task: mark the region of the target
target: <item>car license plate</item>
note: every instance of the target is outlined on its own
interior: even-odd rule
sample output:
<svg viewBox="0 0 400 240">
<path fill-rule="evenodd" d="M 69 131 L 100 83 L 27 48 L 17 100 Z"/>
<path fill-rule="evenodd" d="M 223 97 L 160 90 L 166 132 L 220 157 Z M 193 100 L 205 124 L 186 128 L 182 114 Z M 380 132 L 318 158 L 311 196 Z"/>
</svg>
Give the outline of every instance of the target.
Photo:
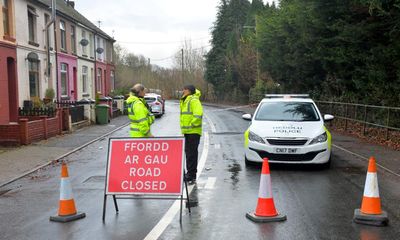
<svg viewBox="0 0 400 240">
<path fill-rule="evenodd" d="M 298 152 L 296 151 L 299 149 L 295 148 L 275 148 L 275 152 L 278 153 L 290 154 L 294 154 Z"/>
</svg>

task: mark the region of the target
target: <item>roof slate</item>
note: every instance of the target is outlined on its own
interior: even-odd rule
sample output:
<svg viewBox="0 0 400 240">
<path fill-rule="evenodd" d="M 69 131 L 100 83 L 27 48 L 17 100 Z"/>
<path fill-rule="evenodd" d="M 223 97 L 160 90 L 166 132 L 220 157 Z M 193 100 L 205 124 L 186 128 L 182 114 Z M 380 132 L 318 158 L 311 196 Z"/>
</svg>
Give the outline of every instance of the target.
<svg viewBox="0 0 400 240">
<path fill-rule="evenodd" d="M 67 4 L 65 0 L 56 0 L 56 4 L 57 14 L 60 13 L 69 17 L 87 27 L 106 38 L 109 40 L 115 41 L 113 38 L 99 28 L 85 17 L 81 14 L 75 9 Z M 51 4 L 51 0 L 35 0 L 32 2 L 38 2 L 47 6 L 50 8 Z"/>
</svg>

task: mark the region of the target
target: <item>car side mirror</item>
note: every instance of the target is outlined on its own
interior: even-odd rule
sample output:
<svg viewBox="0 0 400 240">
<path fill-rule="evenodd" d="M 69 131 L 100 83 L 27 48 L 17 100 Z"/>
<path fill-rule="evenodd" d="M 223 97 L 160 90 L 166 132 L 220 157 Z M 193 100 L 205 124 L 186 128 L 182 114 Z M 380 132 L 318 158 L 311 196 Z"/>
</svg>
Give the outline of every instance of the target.
<svg viewBox="0 0 400 240">
<path fill-rule="evenodd" d="M 252 115 L 250 114 L 243 114 L 242 117 L 244 120 L 251 121 L 252 119 Z"/>
<path fill-rule="evenodd" d="M 334 116 L 329 114 L 325 114 L 324 117 L 324 121 L 327 122 L 332 121 L 334 118 Z"/>
</svg>

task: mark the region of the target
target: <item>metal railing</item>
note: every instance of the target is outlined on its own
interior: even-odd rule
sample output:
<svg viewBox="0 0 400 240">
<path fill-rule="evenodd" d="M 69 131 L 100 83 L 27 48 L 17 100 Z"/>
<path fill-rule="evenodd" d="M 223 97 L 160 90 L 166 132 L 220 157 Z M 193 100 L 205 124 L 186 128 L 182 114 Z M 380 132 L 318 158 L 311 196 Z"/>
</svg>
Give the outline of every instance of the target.
<svg viewBox="0 0 400 240">
<path fill-rule="evenodd" d="M 56 114 L 56 109 L 52 108 L 27 108 L 23 107 L 25 108 L 18 108 L 19 116 L 43 116 L 54 117 Z"/>
<path fill-rule="evenodd" d="M 349 121 L 357 122 L 363 125 L 361 129 L 363 135 L 366 135 L 367 127 L 370 126 L 386 129 L 386 139 L 388 139 L 390 130 L 396 131 L 400 131 L 400 107 L 391 107 L 371 105 L 348 103 L 325 101 L 315 101 L 318 107 L 322 114 L 331 114 L 335 116 L 335 118 L 344 120 L 344 128 L 346 132 L 347 130 Z"/>
<path fill-rule="evenodd" d="M 79 122 L 84 120 L 84 106 L 82 105 L 80 105 L 80 103 L 76 101 L 56 101 L 55 104 L 56 104 L 58 108 L 68 108 L 71 116 L 71 122 L 74 123 Z"/>
</svg>

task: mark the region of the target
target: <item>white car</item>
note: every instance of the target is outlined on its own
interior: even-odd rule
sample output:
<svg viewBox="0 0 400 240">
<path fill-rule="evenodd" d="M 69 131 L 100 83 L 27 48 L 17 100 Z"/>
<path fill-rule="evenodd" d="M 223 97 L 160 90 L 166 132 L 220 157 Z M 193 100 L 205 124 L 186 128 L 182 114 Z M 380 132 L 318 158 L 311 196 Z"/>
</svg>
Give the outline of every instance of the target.
<svg viewBox="0 0 400 240">
<path fill-rule="evenodd" d="M 305 94 L 290 95 L 278 94 L 267 94 L 265 98 L 260 102 L 253 116 L 250 114 L 243 114 L 243 119 L 251 121 L 251 123 L 245 134 L 245 157 L 246 165 L 256 162 L 262 162 L 264 158 L 268 158 L 269 162 L 273 163 L 308 164 L 320 164 L 325 167 L 329 167 L 331 158 L 331 135 L 323 123 L 334 119 L 332 115 L 327 114 L 322 117 L 315 103 Z"/>
<path fill-rule="evenodd" d="M 150 107 L 151 108 L 151 112 L 156 116 L 154 117 L 161 117 L 165 112 L 165 102 L 160 95 L 152 93 L 149 93 L 144 96 L 144 98 L 145 100 Z"/>
</svg>

